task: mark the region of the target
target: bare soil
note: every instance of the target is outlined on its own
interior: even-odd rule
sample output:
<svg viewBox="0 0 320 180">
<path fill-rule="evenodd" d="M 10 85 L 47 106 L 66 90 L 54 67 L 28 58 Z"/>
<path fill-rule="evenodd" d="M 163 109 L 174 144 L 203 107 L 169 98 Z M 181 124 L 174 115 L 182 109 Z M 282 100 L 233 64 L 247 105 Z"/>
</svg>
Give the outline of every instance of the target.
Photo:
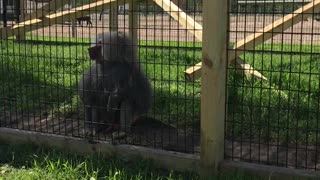
<svg viewBox="0 0 320 180">
<path fill-rule="evenodd" d="M 139 15 L 139 21 L 138 38 L 141 40 L 175 41 L 188 42 L 199 42 L 201 41 L 195 38 L 192 32 L 202 30 L 189 29 L 185 29 L 167 15 L 147 16 Z M 297 24 L 283 32 L 271 32 L 277 35 L 265 43 L 305 44 L 320 44 L 320 22 L 309 18 L 308 21 L 303 21 Z M 251 15 L 244 16 L 244 15 L 237 16 L 233 15 L 230 18 L 230 24 L 229 35 L 230 42 L 235 42 L 243 39 L 247 36 L 258 31 L 278 19 L 284 16 L 258 15 L 255 16 Z M 105 31 L 109 31 L 109 20 L 107 15 L 103 16 L 101 21 L 93 15 L 92 16 L 93 26 L 88 27 L 84 21 L 83 25 L 76 24 L 76 33 L 78 38 L 86 38 L 91 37 L 98 33 Z M 70 22 L 64 24 L 60 24 L 36 30 L 31 33 L 34 35 L 60 37 L 72 37 L 72 30 Z M 122 31 L 128 32 L 129 24 L 128 16 L 119 15 L 118 20 L 119 30 Z M 198 16 L 193 17 L 201 24 L 202 18 Z"/>
<path fill-rule="evenodd" d="M 273 143 L 267 143 L 254 140 L 243 139 L 233 140 L 225 139 L 225 158 L 237 161 L 244 161 L 279 166 L 316 170 L 320 170 L 320 146 L 308 145 L 305 146 L 293 144 L 289 145 L 284 145 Z M 114 144 L 129 144 L 172 151 L 196 154 L 200 154 L 200 137 L 199 132 L 193 133 L 187 133 L 169 125 L 163 123 L 158 120 L 151 118 L 143 118 L 140 122 L 133 127 L 131 133 L 127 133 L 125 138 L 118 140 L 112 139 L 111 133 L 101 132 L 90 138 L 108 141 Z M 54 117 L 49 115 L 17 114 L 17 112 L 6 112 L 0 116 L 0 127 L 4 127 L 39 132 L 76 137 L 89 138 L 85 136 L 83 119 L 77 115 L 68 118 L 57 115 Z"/>
</svg>

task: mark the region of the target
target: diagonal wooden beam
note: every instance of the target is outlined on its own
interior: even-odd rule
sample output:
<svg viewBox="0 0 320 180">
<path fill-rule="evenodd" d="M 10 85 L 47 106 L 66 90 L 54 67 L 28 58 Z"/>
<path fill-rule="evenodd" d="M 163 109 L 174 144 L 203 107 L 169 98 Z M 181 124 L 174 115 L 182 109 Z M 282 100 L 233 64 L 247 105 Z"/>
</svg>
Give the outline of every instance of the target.
<svg viewBox="0 0 320 180">
<path fill-rule="evenodd" d="M 193 34 L 194 34 L 197 39 L 202 41 L 202 26 L 198 23 L 191 17 L 189 16 L 182 10 L 170 0 L 152 0 L 165 11 L 175 20 L 185 29 L 186 29 Z"/>
<path fill-rule="evenodd" d="M 237 69 L 241 69 L 244 74 L 249 75 L 253 75 L 253 76 L 258 78 L 262 80 L 266 80 L 268 79 L 259 72 L 253 69 L 253 68 L 250 64 L 246 64 L 243 59 L 242 59 L 239 57 L 237 57 L 236 60 L 237 63 L 236 64 Z"/>
<path fill-rule="evenodd" d="M 68 10 L 56 13 L 43 16 L 42 17 L 29 20 L 19 23 L 10 28 L 1 29 L 0 32 L 0 38 L 4 39 L 18 34 L 20 31 L 20 33 L 24 32 L 25 33 L 31 31 L 48 26 L 49 26 L 63 22 L 71 19 L 75 19 L 89 14 L 93 12 L 108 8 L 108 4 L 118 3 L 122 3 L 126 0 L 102 0 L 95 2 L 78 7 Z"/>
<path fill-rule="evenodd" d="M 237 57 L 242 54 L 243 54 L 245 50 L 252 50 L 258 45 L 262 43 L 280 33 L 281 33 L 296 24 L 309 17 L 312 13 L 320 11 L 320 0 L 315 0 L 298 9 L 291 14 L 286 15 L 285 17 L 279 19 L 253 34 L 250 35 L 244 39 L 237 42 L 234 48 L 229 54 L 228 59 L 229 63 L 233 63 L 235 59 L 238 65 L 240 63 Z M 195 64 L 195 66 L 188 68 L 185 72 L 187 79 L 192 80 L 201 77 L 201 63 Z M 257 72 L 254 76 L 258 77 Z"/>
<path fill-rule="evenodd" d="M 69 0 L 55 0 L 51 1 L 47 4 L 43 6 L 35 11 L 23 17 L 20 22 L 18 26 L 23 26 L 20 24 L 26 23 L 30 23 L 32 19 L 42 18 L 46 15 L 55 10 L 63 6 L 68 3 L 69 3 Z M 13 26 L 9 26 L 11 27 L 6 27 L 0 28 L 1 38 L 6 38 L 12 36 L 13 36 L 12 31 L 13 30 L 11 30 Z M 20 33 L 26 33 L 21 31 L 20 31 Z M 37 22 L 37 20 L 36 20 L 32 22 Z"/>
<path fill-rule="evenodd" d="M 202 41 L 202 26 L 198 23 L 191 17 L 189 16 L 182 10 L 170 0 L 153 0 L 154 2 L 164 10 L 174 19 L 184 28 L 186 29 L 190 32 L 195 35 L 195 36 L 198 40 Z M 261 75 L 262 74 L 255 70 L 248 64 L 244 64 L 243 61 L 238 60 L 237 63 L 239 68 L 246 72 L 251 74 L 259 78 L 266 79 L 265 77 Z M 200 77 L 201 75 L 200 76 L 201 71 L 199 71 L 201 67 L 201 63 L 198 63 L 196 66 L 189 68 L 185 71 L 186 77 L 189 81 L 194 80 L 195 75 L 196 76 Z M 249 71 L 243 68 L 247 67 L 251 70 Z M 194 74 L 192 73 L 195 72 Z"/>
</svg>

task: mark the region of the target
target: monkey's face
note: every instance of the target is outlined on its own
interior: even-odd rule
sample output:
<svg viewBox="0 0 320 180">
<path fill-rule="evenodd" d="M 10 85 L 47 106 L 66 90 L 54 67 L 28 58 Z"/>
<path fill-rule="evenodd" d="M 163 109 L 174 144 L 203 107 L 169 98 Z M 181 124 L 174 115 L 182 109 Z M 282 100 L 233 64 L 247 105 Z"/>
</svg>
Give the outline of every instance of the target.
<svg viewBox="0 0 320 180">
<path fill-rule="evenodd" d="M 118 61 L 122 62 L 124 61 L 128 61 L 128 58 L 132 56 L 133 52 L 133 47 L 130 43 L 129 39 L 126 38 L 124 33 L 116 32 L 104 32 L 106 33 L 99 34 L 95 37 L 94 42 L 90 48 L 89 49 L 89 55 L 92 60 L 96 60 L 98 63 L 102 63 L 110 61 Z"/>
<path fill-rule="evenodd" d="M 96 44 L 95 46 L 91 46 L 88 50 L 89 51 L 89 55 L 90 59 L 94 60 L 98 60 L 97 61 L 102 59 L 102 45 L 100 44 Z"/>
</svg>

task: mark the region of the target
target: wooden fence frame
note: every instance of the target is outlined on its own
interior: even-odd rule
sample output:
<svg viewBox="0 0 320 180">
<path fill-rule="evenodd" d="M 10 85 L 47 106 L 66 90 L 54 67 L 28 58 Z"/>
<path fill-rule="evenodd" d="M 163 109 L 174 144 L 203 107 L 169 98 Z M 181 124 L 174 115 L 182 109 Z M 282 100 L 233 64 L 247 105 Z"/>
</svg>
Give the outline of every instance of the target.
<svg viewBox="0 0 320 180">
<path fill-rule="evenodd" d="M 320 11 L 320 0 L 314 0 L 290 14 L 286 15 L 285 17 L 281 18 L 258 31 L 237 42 L 232 50 L 229 51 L 228 62 L 233 65 L 236 59 L 237 64 L 245 64 L 239 60 L 238 56 L 242 54 L 247 50 L 252 50 L 257 46 L 270 39 L 276 35 L 283 32 L 287 29 L 307 18 L 314 12 Z M 201 77 L 201 69 L 202 63 L 200 62 L 194 66 L 189 68 L 185 72 L 186 78 L 189 80 L 194 80 Z M 249 71 L 253 72 L 253 75 L 259 77 L 264 80 L 267 79 L 252 69 L 247 65 L 246 65 Z"/>
<path fill-rule="evenodd" d="M 0 143 L 21 144 L 31 144 L 53 148 L 63 151 L 72 152 L 86 155 L 99 153 L 106 158 L 112 158 L 115 154 L 121 157 L 134 159 L 138 157 L 148 160 L 154 161 L 159 167 L 180 171 L 188 171 L 198 173 L 200 170 L 200 156 L 198 155 L 188 154 L 162 150 L 142 147 L 127 145 L 113 145 L 109 142 L 105 141 L 98 141 L 92 142 L 81 138 L 77 138 L 60 135 L 58 135 L 7 128 L 0 127 Z M 253 163 L 239 162 L 228 160 L 223 160 L 219 165 L 219 173 L 238 173 L 260 177 L 264 179 L 319 179 L 320 173 L 294 169 L 257 164 Z"/>
<path fill-rule="evenodd" d="M 9 142 L 20 143 L 34 143 L 40 145 L 45 145 L 59 148 L 65 150 L 73 151 L 81 153 L 102 153 L 106 155 L 111 155 L 114 153 L 128 157 L 138 155 L 148 159 L 153 159 L 162 166 L 170 169 L 179 170 L 186 170 L 200 172 L 203 178 L 207 178 L 221 171 L 227 170 L 234 171 L 248 171 L 256 175 L 263 174 L 271 177 L 294 176 L 298 176 L 312 178 L 319 178 L 320 173 L 311 173 L 299 170 L 289 170 L 284 168 L 229 161 L 224 161 L 224 130 L 226 110 L 226 80 L 227 58 L 227 0 L 203 0 L 203 34 L 195 32 L 195 35 L 201 37 L 203 42 L 202 55 L 202 64 L 204 64 L 202 72 L 201 95 L 201 151 L 200 155 L 194 155 L 127 145 L 113 145 L 109 142 L 103 141 L 95 141 L 92 143 L 84 139 L 20 130 L 4 128 L 0 127 L 0 140 Z M 118 0 L 102 0 L 65 12 L 61 12 L 49 15 L 33 13 L 24 17 L 29 19 L 29 24 L 19 24 L 11 29 L 4 29 L 6 35 L 2 34 L 2 38 L 17 34 L 21 29 L 26 30 L 32 29 L 31 24 L 37 24 L 46 22 L 44 25 L 61 22 L 64 16 L 74 18 L 82 16 L 89 9 L 93 8 L 96 10 L 101 9 L 107 4 L 114 3 Z M 278 28 L 287 28 L 293 24 L 302 20 L 301 12 L 309 12 L 311 7 L 309 3 L 308 5 L 300 10 L 296 10 L 301 14 L 292 14 L 281 20 L 274 22 L 272 28 L 268 26 L 261 32 L 255 34 L 238 43 L 236 47 L 242 47 L 250 45 L 249 42 L 257 41 L 262 43 L 266 38 L 260 39 L 263 34 L 272 30 L 279 30 Z M 188 24 L 189 18 L 185 13 L 176 12 L 171 10 L 172 5 L 170 0 L 152 0 L 165 10 L 174 18 L 179 18 L 184 17 L 183 21 L 187 23 L 184 27 L 191 26 Z M 134 12 L 136 7 L 133 0 L 130 3 L 130 9 L 129 16 L 130 36 L 135 39 L 137 35 L 137 13 Z M 315 0 L 316 7 L 320 9 L 320 0 Z M 42 10 L 50 9 L 51 5 L 43 6 Z M 240 54 L 236 54 L 230 59 L 235 59 Z M 66 0 L 55 0 L 63 4 Z M 263 35 L 270 38 L 274 35 Z"/>
</svg>

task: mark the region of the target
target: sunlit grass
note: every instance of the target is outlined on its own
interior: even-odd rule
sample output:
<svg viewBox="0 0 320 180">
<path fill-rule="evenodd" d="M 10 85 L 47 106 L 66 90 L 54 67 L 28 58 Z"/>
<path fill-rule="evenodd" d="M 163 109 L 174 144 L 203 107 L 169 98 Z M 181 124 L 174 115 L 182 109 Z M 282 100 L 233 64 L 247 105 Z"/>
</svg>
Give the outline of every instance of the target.
<svg viewBox="0 0 320 180">
<path fill-rule="evenodd" d="M 320 51 L 320 46 L 272 44 L 274 45 L 259 45 L 254 52 L 247 52 L 241 56 L 245 61 L 253 66 L 269 80 L 265 81 L 238 75 L 231 66 L 228 75 L 228 112 L 227 137 L 246 139 L 258 139 L 262 141 L 285 143 L 314 144 L 319 141 L 317 136 L 319 127 L 320 109 L 320 57 L 316 52 Z M 33 111 L 44 112 L 64 111 L 66 113 L 76 112 L 79 104 L 76 87 L 82 72 L 90 66 L 87 50 L 89 39 L 58 38 L 46 37 L 29 37 L 28 42 L 19 44 L 11 40 L 1 41 L 0 60 L 0 98 L 5 102 L 0 105 L 2 110 L 29 112 Z M 184 75 L 185 69 L 201 61 L 201 47 L 197 43 L 155 42 L 140 41 L 139 59 L 146 72 L 154 91 L 154 102 L 150 114 L 163 121 L 179 127 L 199 127 L 200 111 L 200 80 L 193 82 L 186 82 Z"/>
<path fill-rule="evenodd" d="M 118 158 L 116 155 L 111 157 L 106 157 L 101 154 L 90 155 L 84 156 L 69 152 L 64 152 L 52 149 L 30 145 L 10 145 L 0 142 L 0 179 L 8 179 L 12 180 L 29 179 L 49 180 L 54 179 L 110 179 L 114 180 L 141 179 L 163 179 L 170 180 L 177 179 L 181 180 L 190 179 L 199 179 L 199 175 L 191 172 L 182 172 L 166 170 L 158 166 L 157 162 L 141 159 L 138 157 L 128 160 L 129 159 Z M 254 178 L 238 174 L 223 174 L 219 177 L 212 177 L 212 179 L 232 179 Z"/>
</svg>

